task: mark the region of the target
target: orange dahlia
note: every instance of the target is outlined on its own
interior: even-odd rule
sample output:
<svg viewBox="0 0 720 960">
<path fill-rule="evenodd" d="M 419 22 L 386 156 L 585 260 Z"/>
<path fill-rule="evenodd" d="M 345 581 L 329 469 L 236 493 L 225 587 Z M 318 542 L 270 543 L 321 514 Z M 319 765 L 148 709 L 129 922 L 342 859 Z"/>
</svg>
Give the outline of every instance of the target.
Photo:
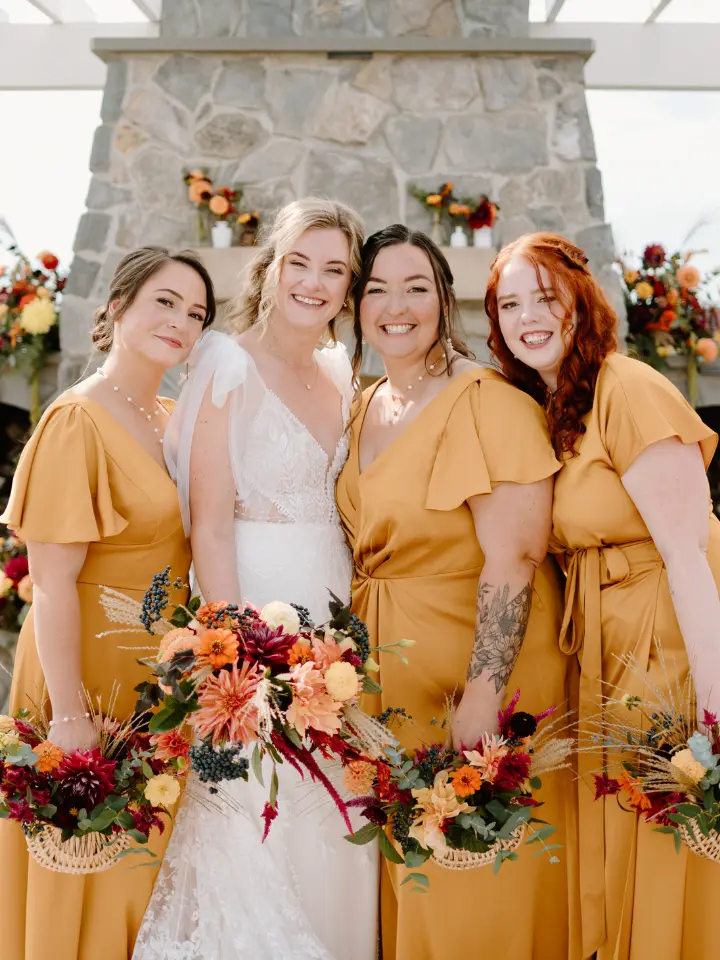
<svg viewBox="0 0 720 960">
<path fill-rule="evenodd" d="M 375 764 L 362 760 L 355 760 L 349 762 L 344 771 L 343 780 L 343 786 L 350 792 L 356 796 L 364 796 L 369 794 L 375 781 L 377 772 Z"/>
<path fill-rule="evenodd" d="M 292 667 L 298 664 L 306 663 L 314 660 L 312 647 L 308 644 L 297 640 L 290 649 L 288 656 L 288 665 Z"/>
<path fill-rule="evenodd" d="M 226 215 L 230 208 L 230 204 L 227 198 L 221 195 L 216 195 L 211 198 L 209 202 L 209 207 L 212 213 L 218 216 Z"/>
<path fill-rule="evenodd" d="M 191 743 L 179 730 L 175 729 L 165 733 L 154 735 L 150 738 L 150 743 L 155 749 L 155 758 L 162 760 L 169 760 L 182 757 L 188 757 Z"/>
<path fill-rule="evenodd" d="M 464 797 L 472 795 L 481 787 L 483 780 L 482 776 L 479 770 L 469 765 L 464 765 L 452 773 L 451 777 L 454 789 L 457 796 Z"/>
<path fill-rule="evenodd" d="M 49 741 L 44 741 L 33 748 L 33 752 L 39 757 L 36 767 L 39 773 L 47 773 L 53 771 L 63 762 L 64 756 L 64 752 L 60 747 Z"/>
<path fill-rule="evenodd" d="M 206 631 L 200 638 L 197 650 L 198 656 L 205 656 L 214 670 L 236 662 L 238 654 L 238 639 L 231 630 L 223 629 L 212 629 Z"/>
<path fill-rule="evenodd" d="M 190 202 L 199 203 L 206 201 L 210 198 L 212 187 L 209 181 L 204 179 L 200 180 L 195 180 L 191 182 L 188 188 L 188 195 Z"/>
<path fill-rule="evenodd" d="M 677 270 L 677 283 L 683 288 L 691 290 L 695 288 L 700 284 L 701 278 L 700 272 L 693 265 L 685 264 Z"/>
<path fill-rule="evenodd" d="M 213 675 L 202 685 L 198 698 L 199 710 L 190 716 L 189 720 L 200 740 L 212 736 L 213 745 L 224 742 L 248 744 L 257 739 L 257 709 L 252 701 L 262 673 L 261 668 L 243 661 L 241 668 L 234 664 L 231 670 L 223 670 L 217 675 Z"/>
</svg>

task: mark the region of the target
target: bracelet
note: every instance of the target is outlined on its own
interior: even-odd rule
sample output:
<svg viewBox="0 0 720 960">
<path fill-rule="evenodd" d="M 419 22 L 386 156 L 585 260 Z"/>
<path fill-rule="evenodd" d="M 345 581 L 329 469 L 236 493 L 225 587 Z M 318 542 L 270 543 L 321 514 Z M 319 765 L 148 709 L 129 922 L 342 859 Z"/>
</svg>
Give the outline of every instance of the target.
<svg viewBox="0 0 720 960">
<path fill-rule="evenodd" d="M 86 711 L 82 716 L 76 717 L 64 717 L 60 719 L 56 720 L 50 720 L 48 724 L 50 728 L 60 723 L 65 723 L 75 721 L 82 719 L 90 719 L 90 713 Z"/>
</svg>

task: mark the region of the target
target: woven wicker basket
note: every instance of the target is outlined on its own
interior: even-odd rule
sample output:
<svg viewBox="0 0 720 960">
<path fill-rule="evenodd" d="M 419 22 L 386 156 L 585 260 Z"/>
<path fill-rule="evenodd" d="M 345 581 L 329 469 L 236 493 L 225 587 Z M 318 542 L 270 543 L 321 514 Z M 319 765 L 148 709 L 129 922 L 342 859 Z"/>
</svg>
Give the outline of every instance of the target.
<svg viewBox="0 0 720 960">
<path fill-rule="evenodd" d="M 41 866 L 57 872 L 76 875 L 97 873 L 107 870 L 114 865 L 117 855 L 131 846 L 131 838 L 125 833 L 108 838 L 96 832 L 80 838 L 74 837 L 62 842 L 62 831 L 58 827 L 47 825 L 32 837 L 26 837 L 29 853 Z"/>
<path fill-rule="evenodd" d="M 511 852 L 516 850 L 522 843 L 526 825 L 522 824 L 513 831 L 508 839 L 496 841 L 485 853 L 480 853 L 448 848 L 443 852 L 434 851 L 432 859 L 437 865 L 447 869 L 456 870 L 468 870 L 494 864 L 498 851 L 502 850 Z"/>
<path fill-rule="evenodd" d="M 691 851 L 702 857 L 712 861 L 720 863 L 720 833 L 714 830 L 710 831 L 708 836 L 704 835 L 692 820 L 687 823 L 680 826 L 680 833 L 685 843 Z"/>
</svg>

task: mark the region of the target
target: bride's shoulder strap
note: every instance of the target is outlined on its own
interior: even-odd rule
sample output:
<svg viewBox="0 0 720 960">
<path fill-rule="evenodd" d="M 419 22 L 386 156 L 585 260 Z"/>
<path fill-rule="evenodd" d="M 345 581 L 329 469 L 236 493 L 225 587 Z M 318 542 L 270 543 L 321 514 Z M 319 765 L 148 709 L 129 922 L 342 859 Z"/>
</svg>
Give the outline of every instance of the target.
<svg viewBox="0 0 720 960">
<path fill-rule="evenodd" d="M 348 405 L 352 402 L 354 394 L 352 367 L 348 354 L 347 349 L 343 343 L 336 341 L 334 344 L 324 347 L 319 354 L 322 363 Z"/>
</svg>

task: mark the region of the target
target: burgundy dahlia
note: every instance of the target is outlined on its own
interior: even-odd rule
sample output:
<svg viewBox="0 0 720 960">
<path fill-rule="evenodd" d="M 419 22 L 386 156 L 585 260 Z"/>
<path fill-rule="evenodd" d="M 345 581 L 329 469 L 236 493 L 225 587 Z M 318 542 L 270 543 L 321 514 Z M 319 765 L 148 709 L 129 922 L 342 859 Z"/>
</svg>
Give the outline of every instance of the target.
<svg viewBox="0 0 720 960">
<path fill-rule="evenodd" d="M 508 753 L 500 759 L 498 771 L 493 784 L 497 790 L 517 790 L 529 777 L 531 759 L 528 754 L 520 753 Z"/>
<path fill-rule="evenodd" d="M 294 635 L 285 634 L 282 627 L 272 629 L 262 623 L 256 623 L 242 629 L 241 642 L 244 646 L 244 657 L 252 661 L 260 661 L 267 665 L 284 665 L 288 663 L 289 651 L 298 638 Z"/>
<path fill-rule="evenodd" d="M 54 771 L 53 776 L 60 784 L 60 791 L 64 800 L 68 802 L 72 801 L 73 806 L 82 807 L 89 811 L 108 797 L 115 787 L 115 773 L 116 762 L 103 757 L 99 749 L 96 748 L 88 752 L 76 751 L 66 757 L 62 764 Z"/>
<path fill-rule="evenodd" d="M 662 265 L 666 258 L 666 253 L 664 247 L 659 244 L 652 244 L 645 248 L 643 255 L 643 266 L 650 268 L 656 268 Z"/>
<path fill-rule="evenodd" d="M 509 728 L 515 738 L 523 739 L 533 735 L 537 728 L 537 722 L 534 716 L 523 711 L 519 711 L 512 715 L 509 721 Z"/>
<path fill-rule="evenodd" d="M 28 574 L 29 570 L 28 561 L 27 557 L 20 556 L 8 560 L 4 567 L 5 576 L 11 580 L 16 584 Z"/>
</svg>

